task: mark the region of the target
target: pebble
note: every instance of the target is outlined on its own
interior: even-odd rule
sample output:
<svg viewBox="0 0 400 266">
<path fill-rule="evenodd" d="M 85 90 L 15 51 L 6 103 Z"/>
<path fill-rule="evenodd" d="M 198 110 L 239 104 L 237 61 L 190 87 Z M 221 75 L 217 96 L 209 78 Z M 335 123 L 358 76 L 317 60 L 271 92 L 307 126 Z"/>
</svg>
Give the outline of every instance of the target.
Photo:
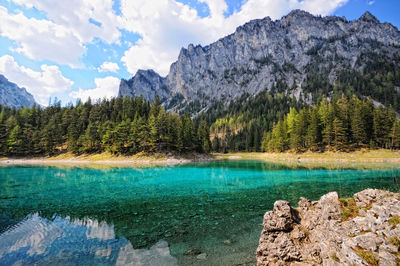
<svg viewBox="0 0 400 266">
<path fill-rule="evenodd" d="M 199 260 L 206 260 L 207 258 L 207 254 L 206 253 L 203 253 L 199 254 L 196 258 Z"/>
</svg>

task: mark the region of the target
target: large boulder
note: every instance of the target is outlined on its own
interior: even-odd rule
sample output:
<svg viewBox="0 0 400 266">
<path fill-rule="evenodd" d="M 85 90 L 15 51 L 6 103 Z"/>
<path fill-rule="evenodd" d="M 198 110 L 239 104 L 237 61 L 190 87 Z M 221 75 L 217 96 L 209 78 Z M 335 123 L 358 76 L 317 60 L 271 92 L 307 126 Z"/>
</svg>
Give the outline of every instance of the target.
<svg viewBox="0 0 400 266">
<path fill-rule="evenodd" d="M 397 225 L 400 215 L 400 195 L 386 191 L 370 189 L 354 194 L 354 200 L 357 210 L 350 216 L 343 216 L 343 207 L 336 192 L 332 192 L 322 196 L 318 201 L 312 202 L 304 198 L 300 199 L 297 210 L 293 208 L 288 201 L 276 201 L 273 210 L 266 213 L 264 217 L 263 227 L 256 254 L 258 265 L 368 265 L 376 263 L 383 265 L 399 265 L 400 261 L 399 251 L 400 225 Z"/>
</svg>

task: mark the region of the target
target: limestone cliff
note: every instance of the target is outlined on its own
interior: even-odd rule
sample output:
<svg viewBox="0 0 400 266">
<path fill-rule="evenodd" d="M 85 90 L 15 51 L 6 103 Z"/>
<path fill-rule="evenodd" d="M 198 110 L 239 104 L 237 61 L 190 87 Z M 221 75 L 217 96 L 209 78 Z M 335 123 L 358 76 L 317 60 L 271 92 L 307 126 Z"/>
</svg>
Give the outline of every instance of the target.
<svg viewBox="0 0 400 266">
<path fill-rule="evenodd" d="M 155 92 L 165 99 L 167 108 L 178 109 L 190 102 L 198 102 L 199 110 L 206 108 L 215 100 L 221 100 L 225 101 L 237 98 L 244 93 L 254 95 L 265 89 L 269 90 L 275 84 L 282 81 L 286 82 L 292 93 L 297 96 L 301 93 L 306 94 L 305 85 L 308 73 L 323 73 L 328 82 L 333 84 L 337 78 L 339 72 L 343 70 L 355 70 L 362 73 L 370 60 L 369 55 L 373 55 L 399 66 L 400 62 L 396 61 L 400 53 L 400 31 L 392 25 L 387 23 L 380 23 L 369 11 L 357 20 L 349 21 L 342 17 L 326 17 L 314 16 L 304 11 L 296 10 L 279 20 L 273 21 L 268 17 L 251 21 L 237 28 L 235 32 L 207 46 L 191 45 L 181 50 L 178 59 L 171 66 L 168 76 L 164 78 L 152 71 L 153 79 L 142 79 L 144 71 L 138 71 L 128 85 L 126 81 L 121 81 L 120 96 L 137 96 L 140 92 L 149 100 Z"/>
</svg>

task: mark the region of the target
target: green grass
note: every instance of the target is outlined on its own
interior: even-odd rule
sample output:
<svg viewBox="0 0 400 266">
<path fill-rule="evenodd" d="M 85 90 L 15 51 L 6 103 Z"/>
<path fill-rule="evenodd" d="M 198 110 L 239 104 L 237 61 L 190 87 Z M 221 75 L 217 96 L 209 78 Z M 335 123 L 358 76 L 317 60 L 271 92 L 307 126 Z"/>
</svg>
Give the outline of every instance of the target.
<svg viewBox="0 0 400 266">
<path fill-rule="evenodd" d="M 342 199 L 339 199 L 341 205 L 342 211 L 341 220 L 342 222 L 358 216 L 359 212 L 359 209 L 356 204 L 354 199 L 353 198 L 349 198 L 343 199 L 345 198 L 340 198 Z"/>
<path fill-rule="evenodd" d="M 395 226 L 396 227 L 400 222 L 400 216 L 393 216 L 389 219 L 389 223 Z"/>
<path fill-rule="evenodd" d="M 396 236 L 391 238 L 390 239 L 390 243 L 399 248 L 400 248 L 400 239 Z"/>
<path fill-rule="evenodd" d="M 362 259 L 370 265 L 374 266 L 378 266 L 379 264 L 379 259 L 375 258 L 375 256 L 373 252 L 372 251 L 368 251 L 360 247 L 357 247 L 353 249 L 356 254 Z"/>
<path fill-rule="evenodd" d="M 368 150 L 364 149 L 359 151 L 349 152 L 331 152 L 317 153 L 308 151 L 304 153 L 287 152 L 281 153 L 244 152 L 221 154 L 214 154 L 215 159 L 236 159 L 259 160 L 284 164 L 290 166 L 295 166 L 300 164 L 305 167 L 314 168 L 322 167 L 327 168 L 337 169 L 350 167 L 364 169 L 388 169 L 397 168 L 400 163 L 400 153 L 398 152 L 384 149 L 376 150 Z"/>
<path fill-rule="evenodd" d="M 336 262 L 340 262 L 340 259 L 338 258 L 336 253 L 332 253 L 331 255 L 331 259 L 335 260 Z"/>
</svg>

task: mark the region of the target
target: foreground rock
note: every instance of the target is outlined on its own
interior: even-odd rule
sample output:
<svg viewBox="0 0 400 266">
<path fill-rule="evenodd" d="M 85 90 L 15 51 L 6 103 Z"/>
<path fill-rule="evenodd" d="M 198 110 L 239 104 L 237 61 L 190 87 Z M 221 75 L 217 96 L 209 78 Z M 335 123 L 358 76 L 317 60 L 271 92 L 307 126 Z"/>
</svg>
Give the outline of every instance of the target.
<svg viewBox="0 0 400 266">
<path fill-rule="evenodd" d="M 351 199 L 339 199 L 336 191 L 323 195 L 319 201 L 312 202 L 304 198 L 300 199 L 298 208 L 292 208 L 288 201 L 276 201 L 273 210 L 266 213 L 264 217 L 263 227 L 257 251 L 257 265 L 315 265 L 319 264 L 328 265 L 400 265 L 400 194 L 386 191 L 371 189 L 367 189 L 356 194 Z"/>
</svg>

